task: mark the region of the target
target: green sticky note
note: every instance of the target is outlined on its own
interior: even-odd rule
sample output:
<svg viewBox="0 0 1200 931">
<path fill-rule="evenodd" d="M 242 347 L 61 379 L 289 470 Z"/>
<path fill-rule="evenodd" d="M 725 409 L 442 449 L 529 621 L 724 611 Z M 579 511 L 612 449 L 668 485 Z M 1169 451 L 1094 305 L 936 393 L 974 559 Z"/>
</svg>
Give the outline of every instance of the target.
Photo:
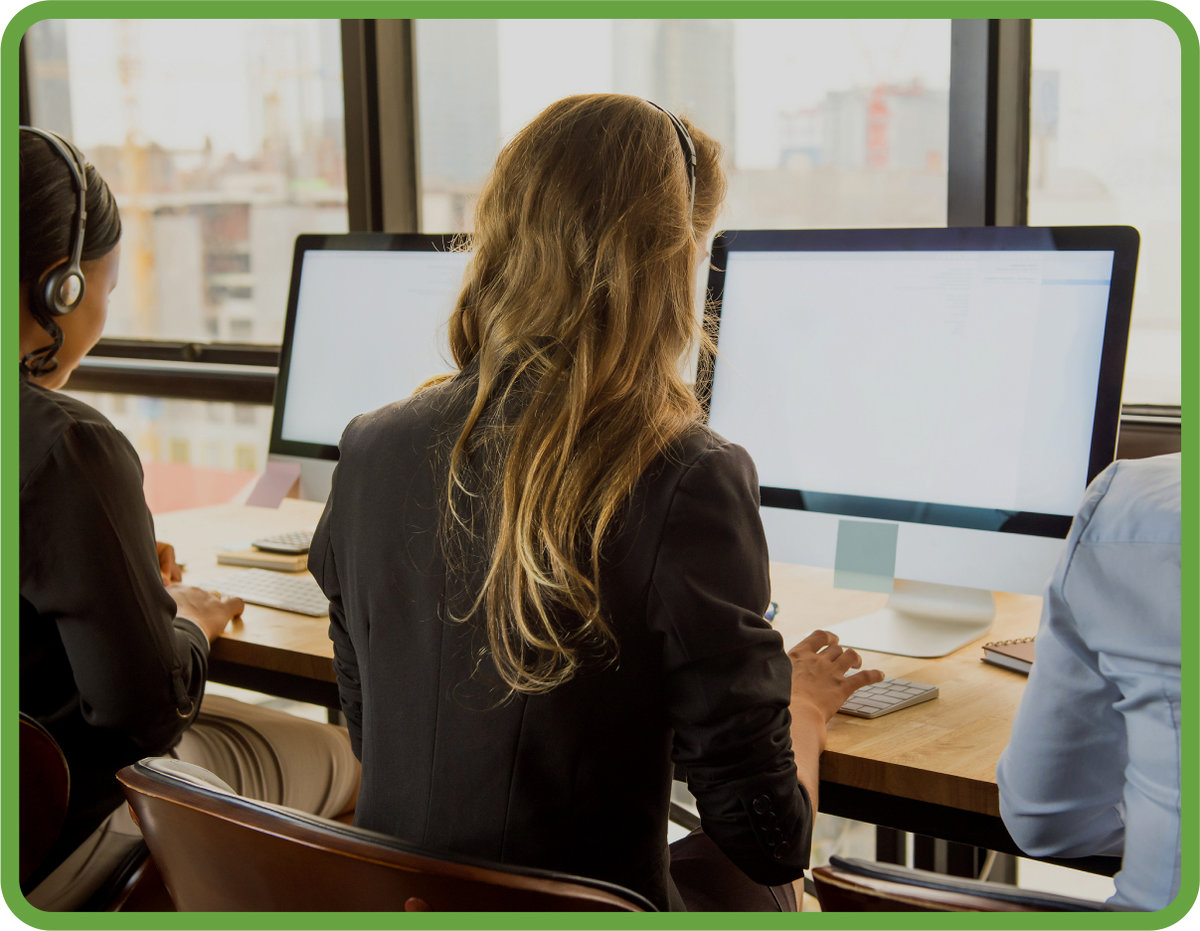
<svg viewBox="0 0 1200 931">
<path fill-rule="evenodd" d="M 895 575 L 898 529 L 898 524 L 847 520 L 839 520 L 834 571 L 834 587 L 886 593 L 892 593 Z"/>
</svg>

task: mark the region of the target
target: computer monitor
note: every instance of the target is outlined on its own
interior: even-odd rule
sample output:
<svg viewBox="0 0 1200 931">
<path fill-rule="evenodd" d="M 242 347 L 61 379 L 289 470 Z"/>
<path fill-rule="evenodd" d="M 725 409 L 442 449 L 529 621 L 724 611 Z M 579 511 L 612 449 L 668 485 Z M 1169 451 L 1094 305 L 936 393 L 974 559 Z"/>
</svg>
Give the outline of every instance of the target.
<svg viewBox="0 0 1200 931">
<path fill-rule="evenodd" d="M 454 370 L 447 346 L 447 322 L 459 292 L 469 254 L 454 249 L 451 235 L 354 233 L 350 234 L 303 234 L 296 241 L 274 406 L 269 459 L 300 464 L 300 497 L 311 500 L 326 500 L 342 432 L 352 417 L 408 396 L 427 378 Z"/>
<path fill-rule="evenodd" d="M 697 382 L 712 429 L 748 449 L 759 470 L 763 519 L 772 559 L 834 568 L 834 585 L 892 593 L 885 610 L 834 627 L 844 645 L 914 656 L 940 656 L 986 633 L 994 615 L 993 590 L 1041 594 L 1087 484 L 1114 456 L 1139 236 L 1130 227 L 982 228 L 733 231 L 716 237 L 708 290 L 717 354 L 701 357 Z"/>
</svg>

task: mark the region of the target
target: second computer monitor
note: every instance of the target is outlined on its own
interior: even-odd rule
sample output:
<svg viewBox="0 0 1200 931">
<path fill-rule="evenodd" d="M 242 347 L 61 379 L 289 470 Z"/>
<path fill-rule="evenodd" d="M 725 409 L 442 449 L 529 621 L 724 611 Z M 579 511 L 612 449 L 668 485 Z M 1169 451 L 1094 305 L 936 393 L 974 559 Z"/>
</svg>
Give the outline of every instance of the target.
<svg viewBox="0 0 1200 931">
<path fill-rule="evenodd" d="M 841 626 L 842 640 L 850 645 L 912 655 L 940 655 L 986 632 L 992 620 L 992 590 L 1041 593 L 1087 484 L 1114 456 L 1138 237 L 1130 227 L 962 229 L 749 231 L 723 233 L 714 244 L 710 285 L 717 325 L 717 354 L 702 359 L 699 384 L 713 429 L 749 450 L 759 470 L 763 518 L 773 559 L 835 568 L 835 578 L 848 586 L 892 591 L 892 603 L 879 616 Z"/>
<path fill-rule="evenodd" d="M 358 234 L 307 234 L 297 237 L 275 399 L 270 447 L 270 459 L 300 464 L 301 497 L 317 500 L 326 498 L 342 432 L 352 417 L 408 396 L 428 378 L 455 370 L 447 347 L 447 322 L 459 293 L 469 254 L 456 248 L 451 236 L 424 234 Z"/>
</svg>

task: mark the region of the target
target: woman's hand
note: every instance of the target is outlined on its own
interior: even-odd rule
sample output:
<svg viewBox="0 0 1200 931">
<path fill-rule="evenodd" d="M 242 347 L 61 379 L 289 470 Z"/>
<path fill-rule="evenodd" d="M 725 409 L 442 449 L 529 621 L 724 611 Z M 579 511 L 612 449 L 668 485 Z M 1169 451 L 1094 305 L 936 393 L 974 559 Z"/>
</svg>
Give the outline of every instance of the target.
<svg viewBox="0 0 1200 931">
<path fill-rule="evenodd" d="M 221 596 L 219 592 L 211 591 L 188 585 L 172 584 L 167 586 L 167 590 L 176 603 L 179 615 L 194 621 L 203 629 L 210 643 L 220 636 L 230 620 L 240 615 L 245 606 L 243 600 L 235 596 Z"/>
<path fill-rule="evenodd" d="M 170 543 L 156 542 L 157 553 L 163 584 L 169 586 L 182 580 L 182 569 L 176 561 L 174 548 Z"/>
<path fill-rule="evenodd" d="M 852 693 L 863 686 L 881 681 L 885 676 L 880 670 L 864 670 L 847 676 L 850 669 L 859 669 L 863 663 L 856 650 L 840 647 L 836 634 L 823 630 L 815 630 L 787 652 L 792 664 L 792 706 L 794 714 L 799 703 L 807 702 L 817 710 L 826 723 Z"/>
</svg>

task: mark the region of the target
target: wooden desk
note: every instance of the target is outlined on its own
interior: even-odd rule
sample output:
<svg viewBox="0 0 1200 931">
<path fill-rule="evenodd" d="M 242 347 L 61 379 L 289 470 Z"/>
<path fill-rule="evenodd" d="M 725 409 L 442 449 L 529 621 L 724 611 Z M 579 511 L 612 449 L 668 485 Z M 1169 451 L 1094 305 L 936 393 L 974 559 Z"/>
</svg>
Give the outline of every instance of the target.
<svg viewBox="0 0 1200 931">
<path fill-rule="evenodd" d="M 1020 674 L 980 662 L 982 641 L 1031 635 L 1036 630 L 1041 598 L 1000 593 L 997 597 L 997 619 L 988 635 L 944 658 L 929 660 L 863 652 L 866 665 L 896 676 L 938 685 L 939 699 L 873 720 L 834 716 L 821 766 L 821 810 L 832 814 L 1008 853 L 1019 853 L 1000 820 L 994 767 L 1007 740 L 1026 679 Z M 337 699 L 327 619 L 307 617 L 249 604 L 243 616 L 213 645 L 211 677 L 217 681 L 337 708 Z M 223 545 L 247 541 L 258 535 L 314 527 L 322 509 L 320 504 L 286 499 L 278 510 L 231 504 L 165 514 L 156 518 L 158 538 L 174 544 L 180 561 L 186 563 L 185 582 L 201 585 L 216 570 L 215 551 Z M 825 627 L 881 607 L 887 596 L 832 588 L 832 572 L 785 564 L 772 564 L 773 596 L 781 608 L 775 622 L 788 648 L 816 627 Z M 1091 868 L 1111 873 L 1111 861 Z"/>
<path fill-rule="evenodd" d="M 311 617 L 260 606 L 247 604 L 241 621 L 234 621 L 214 644 L 210 657 L 210 678 L 215 681 L 333 708 L 339 708 L 327 617 Z M 314 527 L 324 507 L 318 503 L 287 499 L 276 509 L 229 504 L 166 513 L 155 517 L 156 537 L 175 546 L 177 559 L 185 565 L 184 583 L 202 586 L 214 572 L 233 571 L 235 567 L 217 565 L 215 557 L 216 550 L 264 535 Z"/>
<path fill-rule="evenodd" d="M 1027 678 L 1021 674 L 981 662 L 981 643 L 1035 634 L 1041 607 L 1041 597 L 1001 593 L 996 595 L 997 617 L 989 633 L 945 657 L 932 660 L 861 651 L 866 668 L 879 668 L 889 675 L 939 686 L 939 699 L 873 720 L 836 715 L 830 723 L 827 747 L 821 762 L 821 810 L 832 814 L 1010 853 L 1019 853 L 1000 820 L 994 768 L 1010 734 L 1013 719 Z M 815 627 L 826 627 L 881 608 L 888 596 L 832 588 L 832 571 L 772 563 L 773 599 L 780 605 L 775 624 L 789 648 Z"/>
</svg>

